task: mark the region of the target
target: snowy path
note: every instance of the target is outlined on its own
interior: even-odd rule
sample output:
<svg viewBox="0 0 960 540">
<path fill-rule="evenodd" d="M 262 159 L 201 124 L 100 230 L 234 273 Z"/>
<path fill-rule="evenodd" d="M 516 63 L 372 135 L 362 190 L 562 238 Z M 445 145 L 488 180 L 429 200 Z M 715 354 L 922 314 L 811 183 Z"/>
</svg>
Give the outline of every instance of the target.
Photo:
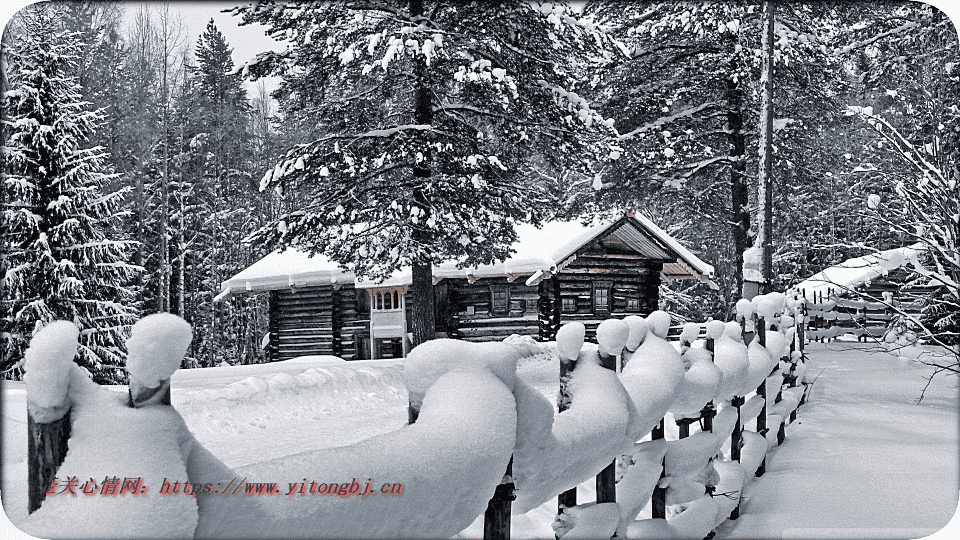
<svg viewBox="0 0 960 540">
<path fill-rule="evenodd" d="M 931 370 L 912 361 L 877 350 L 876 345 L 835 343 L 808 345 L 810 374 L 820 373 L 807 403 L 800 408 L 799 422 L 787 427 L 787 441 L 768 458 L 767 472 L 747 489 L 741 519 L 727 522 L 719 529 L 717 538 L 920 538 L 941 529 L 956 513 L 958 492 L 958 378 L 938 375 L 920 406 L 915 403 Z"/>
</svg>

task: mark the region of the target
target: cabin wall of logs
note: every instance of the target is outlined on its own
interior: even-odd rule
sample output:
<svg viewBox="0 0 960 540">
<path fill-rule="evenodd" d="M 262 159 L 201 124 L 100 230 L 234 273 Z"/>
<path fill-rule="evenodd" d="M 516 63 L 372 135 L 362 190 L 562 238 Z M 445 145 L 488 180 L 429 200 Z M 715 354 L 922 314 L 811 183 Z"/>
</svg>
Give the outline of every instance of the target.
<svg viewBox="0 0 960 540">
<path fill-rule="evenodd" d="M 661 262 L 628 255 L 611 256 L 594 247 L 582 254 L 575 255 L 559 273 L 533 286 L 525 285 L 530 274 L 477 278 L 448 278 L 439 280 L 434 284 L 436 324 L 438 335 L 469 341 L 500 341 L 513 334 L 530 336 L 542 341 L 551 341 L 562 323 L 577 321 L 585 324 L 588 340 L 594 339 L 597 326 L 605 319 L 633 314 L 646 315 L 658 309 Z M 323 285 L 271 291 L 269 357 L 272 362 L 308 355 L 335 355 L 350 360 L 371 358 L 369 335 L 370 302 L 367 289 L 357 289 L 352 285 Z M 399 357 L 402 353 L 397 343 L 377 343 L 377 358 Z M 408 290 L 406 298 L 408 325 L 413 296 Z"/>
</svg>

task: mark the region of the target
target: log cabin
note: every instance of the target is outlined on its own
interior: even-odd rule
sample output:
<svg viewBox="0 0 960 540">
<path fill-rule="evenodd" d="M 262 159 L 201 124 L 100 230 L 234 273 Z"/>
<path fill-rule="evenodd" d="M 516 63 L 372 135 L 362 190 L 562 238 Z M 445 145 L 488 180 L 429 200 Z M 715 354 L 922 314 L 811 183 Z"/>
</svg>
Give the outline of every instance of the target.
<svg viewBox="0 0 960 540">
<path fill-rule="evenodd" d="M 532 336 L 541 341 L 551 340 L 563 322 L 582 321 L 592 339 L 601 320 L 633 314 L 644 315 L 658 309 L 660 280 L 695 279 L 706 283 L 714 270 L 644 216 L 630 212 L 617 219 L 587 226 L 577 222 L 550 222 L 539 228 L 528 225 L 517 226 L 518 240 L 513 246 L 514 254 L 502 263 L 459 269 L 453 261 L 434 266 L 433 275 L 437 335 L 472 341 L 498 341 L 513 334 Z M 217 301 L 237 294 L 269 294 L 270 318 L 267 343 L 269 360 L 276 361 L 307 355 L 333 355 L 348 359 L 393 357 L 405 354 L 405 341 L 412 303 L 417 301 L 410 292 L 411 276 L 409 269 L 401 269 L 382 283 L 363 280 L 323 256 L 311 256 L 290 248 L 272 253 L 223 283 Z"/>
</svg>

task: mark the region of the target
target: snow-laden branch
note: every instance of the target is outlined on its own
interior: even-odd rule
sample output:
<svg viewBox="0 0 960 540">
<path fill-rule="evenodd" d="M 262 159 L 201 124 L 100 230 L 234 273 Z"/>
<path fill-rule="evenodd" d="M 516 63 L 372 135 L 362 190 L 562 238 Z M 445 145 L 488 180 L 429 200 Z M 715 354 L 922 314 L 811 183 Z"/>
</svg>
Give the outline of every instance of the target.
<svg viewBox="0 0 960 540">
<path fill-rule="evenodd" d="M 910 31 L 920 26 L 918 22 L 912 21 L 901 26 L 876 35 L 870 38 L 853 42 L 841 48 L 836 49 L 833 54 L 837 56 L 848 53 L 853 50 L 864 48 L 884 38 Z"/>
<path fill-rule="evenodd" d="M 638 135 L 675 121 L 681 118 L 690 117 L 702 111 L 718 105 L 716 102 L 707 102 L 700 105 L 683 110 L 671 115 L 658 118 L 639 127 L 627 133 L 619 135 L 618 140 L 626 140 Z"/>
</svg>

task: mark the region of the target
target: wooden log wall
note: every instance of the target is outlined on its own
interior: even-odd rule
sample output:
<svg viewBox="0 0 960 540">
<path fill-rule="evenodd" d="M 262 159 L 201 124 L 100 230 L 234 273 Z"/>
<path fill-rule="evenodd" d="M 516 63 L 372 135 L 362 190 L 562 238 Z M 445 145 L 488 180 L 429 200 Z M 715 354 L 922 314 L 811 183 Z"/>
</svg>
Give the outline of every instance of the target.
<svg viewBox="0 0 960 540">
<path fill-rule="evenodd" d="M 480 342 L 485 341 L 499 341 L 513 334 L 538 336 L 540 331 L 538 312 L 540 297 L 537 287 L 525 286 L 525 277 L 518 277 L 512 282 L 505 277 L 479 278 L 472 283 L 465 279 L 447 279 L 447 292 L 449 316 L 452 337 L 468 341 Z M 507 299 L 504 311 L 493 310 L 493 292 L 506 293 Z"/>
<path fill-rule="evenodd" d="M 580 256 L 552 279 L 558 282 L 560 290 L 561 322 L 581 321 L 587 329 L 587 339 L 594 340 L 596 328 L 601 321 L 611 316 L 620 317 L 632 314 L 647 315 L 658 309 L 660 279 L 663 263 L 638 257 L 620 255 L 613 257 L 599 252 L 589 253 Z M 596 310 L 594 304 L 594 295 L 597 288 L 608 288 L 608 310 Z M 573 306 L 573 310 L 563 309 L 564 301 Z"/>
<path fill-rule="evenodd" d="M 276 343 L 276 356 L 270 357 L 274 361 L 278 361 L 306 355 L 334 355 L 338 346 L 335 339 L 335 322 L 340 317 L 335 314 L 336 296 L 332 286 L 305 287 L 294 290 L 279 290 L 271 292 L 271 344 Z"/>
</svg>

